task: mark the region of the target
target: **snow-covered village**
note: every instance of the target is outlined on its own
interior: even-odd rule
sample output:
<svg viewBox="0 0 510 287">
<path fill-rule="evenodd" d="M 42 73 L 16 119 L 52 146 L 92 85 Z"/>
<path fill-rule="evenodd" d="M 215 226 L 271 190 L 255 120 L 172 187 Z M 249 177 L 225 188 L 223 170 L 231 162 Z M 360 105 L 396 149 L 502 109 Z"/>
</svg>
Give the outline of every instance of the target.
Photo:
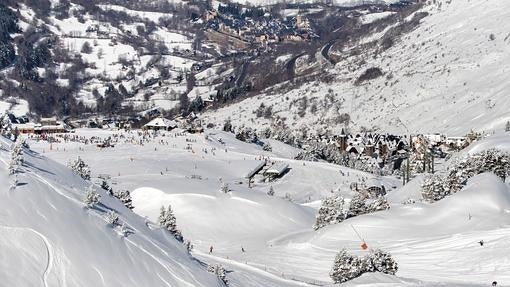
<svg viewBox="0 0 510 287">
<path fill-rule="evenodd" d="M 0 5 L 0 279 L 0 287 L 52 286 L 291 287 L 304 286 L 451 287 L 510 286 L 510 81 L 510 3 L 502 0 L 477 1 L 471 0 L 198 1 L 194 0 L 1 0 Z"/>
</svg>

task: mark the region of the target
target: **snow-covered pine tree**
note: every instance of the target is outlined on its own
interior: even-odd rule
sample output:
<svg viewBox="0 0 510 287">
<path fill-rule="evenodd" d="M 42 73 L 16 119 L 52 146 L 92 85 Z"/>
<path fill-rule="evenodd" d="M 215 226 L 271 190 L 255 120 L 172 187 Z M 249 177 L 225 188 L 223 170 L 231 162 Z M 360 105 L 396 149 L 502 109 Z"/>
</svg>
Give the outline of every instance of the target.
<svg viewBox="0 0 510 287">
<path fill-rule="evenodd" d="M 208 265 L 208 269 L 207 267 L 208 272 L 215 274 L 218 278 L 228 286 L 228 280 L 226 276 L 226 272 L 223 266 L 216 264 L 218 265 Z"/>
<path fill-rule="evenodd" d="M 370 254 L 365 258 L 368 264 L 369 272 L 381 272 L 387 274 L 395 275 L 398 269 L 398 265 L 396 261 L 392 257 L 390 253 L 383 251 L 379 249 L 370 250 Z"/>
<path fill-rule="evenodd" d="M 23 155 L 23 150 L 22 148 L 23 144 L 23 140 L 20 139 L 22 138 L 18 138 L 15 143 L 11 151 L 11 155 L 8 168 L 9 170 L 9 174 L 13 175 L 19 171 L 19 167 L 23 164 L 24 160 Z"/>
<path fill-rule="evenodd" d="M 179 229 L 177 228 L 176 219 L 175 215 L 174 215 L 170 205 L 169 204 L 166 210 L 165 210 L 163 206 L 162 206 L 158 220 L 160 224 L 160 226 L 164 228 L 172 234 L 178 241 L 183 242 L 183 237 Z"/>
<path fill-rule="evenodd" d="M 102 179 L 101 186 L 101 188 L 109 193 L 109 195 L 114 195 L 113 190 L 109 185 L 106 180 L 107 179 Z"/>
<path fill-rule="evenodd" d="M 11 190 L 17 189 L 16 188 L 18 184 L 18 179 L 17 175 L 14 175 L 14 177 L 11 182 L 10 189 Z"/>
<path fill-rule="evenodd" d="M 432 202 L 440 200 L 445 197 L 461 190 L 466 184 L 469 179 L 474 176 L 486 172 L 491 172 L 498 175 L 504 182 L 510 170 L 510 154 L 496 149 L 490 149 L 468 156 L 470 157 L 458 159 L 452 163 L 448 169 L 448 173 L 443 177 L 433 175 L 426 178 L 423 185 L 422 194 L 425 199 Z"/>
<path fill-rule="evenodd" d="M 445 190 L 444 186 L 443 179 L 440 175 L 436 174 L 432 174 L 425 177 L 424 181 L 422 185 L 422 195 L 425 200 L 432 202 L 440 200 L 450 194 L 450 191 Z"/>
<path fill-rule="evenodd" d="M 161 206 L 160 210 L 160 214 L 158 218 L 158 222 L 161 227 L 165 226 L 166 214 L 166 210 L 164 206 Z"/>
<path fill-rule="evenodd" d="M 186 240 L 185 245 L 186 249 L 188 252 L 188 253 L 192 251 L 194 247 L 192 243 L 190 242 L 192 241 Z"/>
<path fill-rule="evenodd" d="M 263 145 L 263 147 L 262 147 L 264 151 L 270 151 L 271 153 L 272 149 L 271 145 L 267 142 L 266 141 Z"/>
<path fill-rule="evenodd" d="M 317 230 L 329 224 L 338 223 L 346 219 L 347 210 L 346 212 L 345 207 L 345 201 L 343 197 L 334 195 L 336 196 L 327 197 L 323 200 L 321 205 L 316 216 L 316 222 L 313 228 Z"/>
<path fill-rule="evenodd" d="M 132 230 L 128 227 L 126 223 L 122 223 L 121 228 L 121 234 L 125 237 L 127 237 L 131 232 L 132 234 Z"/>
<path fill-rule="evenodd" d="M 230 192 L 230 189 L 228 183 L 223 183 L 221 187 L 221 192 L 225 193 L 226 194 Z"/>
<path fill-rule="evenodd" d="M 93 207 L 99 202 L 100 196 L 92 185 L 88 189 L 84 199 L 84 203 L 86 207 L 91 208 Z"/>
<path fill-rule="evenodd" d="M 128 190 L 121 190 L 119 191 L 114 192 L 114 196 L 120 200 L 127 208 L 132 209 L 135 207 L 132 205 L 132 201 L 130 193 Z"/>
<path fill-rule="evenodd" d="M 363 194 L 358 192 L 353 197 L 349 205 L 349 208 L 347 216 L 348 218 L 367 213 L 368 212 L 368 208 L 366 203 L 367 197 L 367 196 Z"/>
<path fill-rule="evenodd" d="M 79 156 L 76 161 L 70 163 L 69 166 L 74 172 L 80 176 L 85 180 L 90 180 L 90 176 L 91 172 L 89 167 Z"/>
<path fill-rule="evenodd" d="M 385 210 L 390 209 L 390 205 L 389 204 L 384 196 L 379 196 L 376 198 L 369 204 L 368 209 L 369 212 L 373 212 Z"/>
<path fill-rule="evenodd" d="M 332 269 L 330 272 L 330 278 L 336 283 L 342 283 L 353 279 L 359 276 L 364 272 L 363 265 L 364 264 L 363 260 L 357 257 L 350 254 L 343 248 L 336 256 Z"/>
<path fill-rule="evenodd" d="M 108 224 L 112 226 L 112 227 L 118 224 L 119 220 L 119 216 L 118 215 L 115 211 L 111 210 L 108 213 L 107 211 L 105 218 Z"/>
<path fill-rule="evenodd" d="M 266 193 L 270 196 L 274 196 L 275 194 L 275 192 L 273 186 L 270 186 L 269 191 Z"/>
</svg>

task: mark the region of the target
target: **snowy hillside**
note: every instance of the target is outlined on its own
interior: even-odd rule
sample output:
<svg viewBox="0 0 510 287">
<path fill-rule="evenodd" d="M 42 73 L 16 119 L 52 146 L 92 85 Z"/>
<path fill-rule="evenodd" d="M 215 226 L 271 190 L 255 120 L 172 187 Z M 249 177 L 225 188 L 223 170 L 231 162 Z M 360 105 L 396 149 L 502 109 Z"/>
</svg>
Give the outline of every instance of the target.
<svg viewBox="0 0 510 287">
<path fill-rule="evenodd" d="M 10 143 L 1 137 L 0 163 L 1 197 L 0 234 L 2 239 L 0 243 L 1 264 L 0 275 L 2 286 L 201 286 L 222 286 L 218 279 L 206 272 L 205 267 L 190 256 L 182 245 L 160 229 L 146 223 L 144 219 L 134 213 L 117 200 L 98 189 L 101 196 L 100 203 L 95 208 L 85 209 L 82 201 L 89 184 L 66 168 L 36 153 L 25 151 L 24 158 L 25 162 L 17 176 L 18 181 L 17 186 L 9 188 L 9 183 L 13 181 L 14 175 L 7 176 Z M 104 217 L 109 210 L 114 210 L 119 216 L 119 226 L 111 227 Z M 124 224 L 128 231 L 127 235 L 122 234 L 120 224 Z"/>
<path fill-rule="evenodd" d="M 263 130 L 271 125 L 272 119 L 283 118 L 289 128 L 296 130 L 304 129 L 340 131 L 346 118 L 351 129 L 358 130 L 362 127 L 400 133 L 429 132 L 445 132 L 452 135 L 464 135 L 470 130 L 488 130 L 502 128 L 510 116 L 507 92 L 510 88 L 508 81 L 510 46 L 509 25 L 510 1 L 475 1 L 453 0 L 449 1 L 435 1 L 399 23 L 410 22 L 415 14 L 425 12 L 429 14 L 421 20 L 418 26 L 384 50 L 385 33 L 392 33 L 387 29 L 370 35 L 366 38 L 353 39 L 349 46 L 338 49 L 334 44 L 329 51 L 329 56 L 338 60 L 335 66 L 323 65 L 316 69 L 317 76 L 332 74 L 332 82 L 323 83 L 313 80 L 307 80 L 297 86 L 292 82 L 287 82 L 258 96 L 207 114 L 207 121 L 222 124 L 229 116 L 238 128 L 243 125 Z M 357 84 L 356 80 L 369 68 L 379 68 L 383 76 Z M 271 119 L 257 118 L 255 112 L 261 104 L 272 108 L 273 115 Z"/>
<path fill-rule="evenodd" d="M 62 164 L 79 156 L 91 165 L 92 176 L 109 176 L 114 189 L 125 189 L 131 190 L 135 212 L 156 223 L 160 206 L 170 204 L 174 210 L 183 235 L 195 245 L 192 255 L 210 264 L 221 264 L 231 271 L 227 275 L 231 286 L 306 286 L 331 284 L 329 274 L 335 254 L 342 248 L 361 255 L 367 252 L 360 249 L 360 241 L 353 228 L 359 232 L 370 248 L 380 248 L 390 251 L 400 265 L 396 277 L 374 273 L 366 274 L 344 286 L 483 286 L 495 280 L 503 284 L 510 281 L 506 239 L 510 234 L 510 187 L 492 174 L 483 174 L 471 179 L 463 190 L 437 203 L 401 204 L 408 198 L 420 199 L 420 177 L 401 188 L 400 180 L 392 177 L 383 180 L 389 188 L 390 210 L 360 216 L 315 231 L 312 227 L 321 199 L 331 194 L 344 195 L 348 200 L 353 194 L 348 184 L 373 175 L 326 163 L 290 160 L 293 149 L 273 141 L 273 152 L 263 151 L 259 146 L 238 141 L 231 134 L 209 130 L 204 134 L 189 134 L 178 131 L 166 132 L 154 138 L 134 132 L 79 130 L 76 135 L 87 138 L 93 135 L 105 138 L 111 136 L 116 139 L 115 147 L 100 150 L 92 143 L 87 144 L 70 141 L 50 144 L 44 141 L 31 141 L 32 148 Z M 289 163 L 290 171 L 280 179 L 270 183 L 255 180 L 249 189 L 245 176 L 265 156 L 271 161 Z M 484 146 L 489 148 L 491 137 L 471 147 Z M 228 183 L 230 191 L 226 194 L 222 191 L 224 183 Z M 497 142 L 508 141 L 508 135 L 501 135 Z M 266 195 L 272 185 L 276 196 Z M 483 247 L 478 244 L 481 239 L 486 243 Z M 210 245 L 215 249 L 209 254 Z"/>
</svg>

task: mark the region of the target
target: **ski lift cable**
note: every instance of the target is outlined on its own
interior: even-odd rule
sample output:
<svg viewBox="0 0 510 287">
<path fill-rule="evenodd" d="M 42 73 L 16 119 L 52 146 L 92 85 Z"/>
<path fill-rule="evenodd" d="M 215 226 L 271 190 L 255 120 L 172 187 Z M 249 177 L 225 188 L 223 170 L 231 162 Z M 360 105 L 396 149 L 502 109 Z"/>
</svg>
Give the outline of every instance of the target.
<svg viewBox="0 0 510 287">
<path fill-rule="evenodd" d="M 350 225 L 351 227 L 358 237 L 364 244 L 365 242 L 365 241 L 354 227 L 351 223 Z"/>
</svg>

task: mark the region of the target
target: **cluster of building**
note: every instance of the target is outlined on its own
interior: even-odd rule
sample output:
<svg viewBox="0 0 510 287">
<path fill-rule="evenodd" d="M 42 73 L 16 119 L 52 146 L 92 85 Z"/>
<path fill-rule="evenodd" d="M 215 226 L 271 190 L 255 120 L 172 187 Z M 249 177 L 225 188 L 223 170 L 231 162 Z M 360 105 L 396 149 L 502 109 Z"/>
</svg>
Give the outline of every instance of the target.
<svg viewBox="0 0 510 287">
<path fill-rule="evenodd" d="M 340 150 L 354 155 L 365 156 L 373 158 L 381 158 L 398 157 L 407 153 L 409 149 L 408 141 L 405 137 L 387 134 L 367 133 L 349 134 L 342 129 L 340 135 L 334 137 L 336 143 Z"/>
<path fill-rule="evenodd" d="M 64 123 L 57 120 L 56 117 L 45 118 L 41 118 L 38 123 L 31 122 L 25 119 L 21 118 L 17 118 L 13 117 L 10 122 L 11 123 L 10 127 L 12 131 L 16 134 L 41 134 L 60 133 L 64 133 L 68 131 L 68 129 Z"/>
<path fill-rule="evenodd" d="M 301 14 L 298 14 L 294 17 L 275 17 L 267 13 L 260 17 L 251 18 L 244 13 L 225 13 L 218 12 L 222 9 L 210 10 L 203 14 L 203 18 L 206 28 L 206 34 L 209 40 L 214 41 L 226 46 L 230 46 L 239 49 L 246 49 L 253 46 L 263 46 L 274 43 L 293 41 L 309 41 L 317 37 L 312 28 L 308 19 Z"/>
</svg>

